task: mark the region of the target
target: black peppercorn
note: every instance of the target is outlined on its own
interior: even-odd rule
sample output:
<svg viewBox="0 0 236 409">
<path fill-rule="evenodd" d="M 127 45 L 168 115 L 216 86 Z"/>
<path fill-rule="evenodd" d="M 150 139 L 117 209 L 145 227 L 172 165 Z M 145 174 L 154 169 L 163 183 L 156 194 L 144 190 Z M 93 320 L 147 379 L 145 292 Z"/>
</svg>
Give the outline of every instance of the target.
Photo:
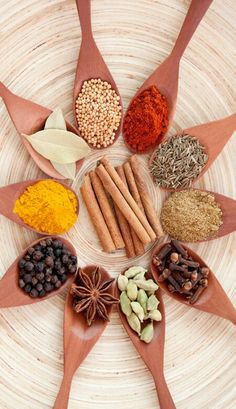
<svg viewBox="0 0 236 409">
<path fill-rule="evenodd" d="M 25 281 L 24 283 L 23 279 L 19 279 L 19 287 L 22 288 L 25 286 Z"/>
<path fill-rule="evenodd" d="M 38 279 L 35 277 L 33 277 L 32 280 L 32 285 L 34 286 L 38 283 Z"/>
<path fill-rule="evenodd" d="M 46 293 L 44 289 L 42 289 L 39 293 L 39 297 L 41 297 L 45 296 Z"/>
<path fill-rule="evenodd" d="M 27 255 L 31 255 L 30 256 L 34 253 L 35 249 L 34 247 L 30 247 L 27 252 L 29 254 Z"/>
<path fill-rule="evenodd" d="M 45 248 L 47 246 L 46 241 L 47 240 L 41 240 L 40 243 L 41 247 Z"/>
<path fill-rule="evenodd" d="M 59 241 L 58 240 L 54 240 L 52 246 L 53 244 L 53 248 L 55 249 L 59 248 Z"/>
<path fill-rule="evenodd" d="M 44 285 L 44 289 L 46 292 L 50 292 L 53 288 L 51 284 L 52 283 L 45 283 Z"/>
<path fill-rule="evenodd" d="M 66 270 L 65 267 L 61 267 L 58 271 L 58 273 L 57 274 L 61 276 L 65 273 Z"/>
<path fill-rule="evenodd" d="M 54 263 L 54 261 L 52 257 L 51 256 L 47 256 L 45 260 L 45 264 L 50 267 L 53 267 Z"/>
<path fill-rule="evenodd" d="M 55 270 L 58 270 L 56 271 L 60 270 L 61 266 L 61 261 L 57 259 L 55 262 L 54 266 Z"/>
<path fill-rule="evenodd" d="M 69 260 L 69 259 L 68 255 L 64 254 L 62 257 L 62 260 L 63 264 L 68 264 Z"/>
<path fill-rule="evenodd" d="M 39 291 L 39 292 L 43 289 L 43 285 L 40 283 L 39 282 L 36 286 L 37 291 Z"/>
<path fill-rule="evenodd" d="M 36 271 L 40 273 L 43 272 L 44 268 L 44 263 L 42 262 L 38 262 L 35 267 Z"/>
<path fill-rule="evenodd" d="M 57 284 L 55 283 L 59 280 L 58 279 L 57 275 L 53 275 L 51 281 L 53 284 Z"/>
<path fill-rule="evenodd" d="M 27 261 L 31 260 L 31 256 L 28 254 L 27 253 L 24 257 L 25 260 Z"/>
<path fill-rule="evenodd" d="M 44 280 L 45 276 L 43 272 L 36 274 L 36 276 L 37 280 L 42 281 Z"/>
<path fill-rule="evenodd" d="M 22 258 L 19 262 L 19 268 L 22 268 L 20 269 L 24 268 L 24 267 L 26 263 L 27 262 L 23 259 Z"/>
<path fill-rule="evenodd" d="M 25 285 L 24 290 L 27 294 L 28 293 L 31 291 L 32 286 L 30 284 L 26 284 L 28 285 Z"/>
<path fill-rule="evenodd" d="M 57 289 L 61 287 L 61 282 L 59 279 L 55 284 L 55 288 Z"/>
<path fill-rule="evenodd" d="M 32 281 L 32 275 L 30 274 L 25 274 L 23 277 L 23 282 L 24 280 L 25 284 L 31 283 Z"/>
<path fill-rule="evenodd" d="M 34 266 L 32 262 L 28 261 L 27 261 L 24 267 L 25 271 L 31 272 L 34 268 Z"/>
<path fill-rule="evenodd" d="M 50 238 L 47 238 L 46 241 L 47 246 L 51 246 L 53 242 L 54 241 Z"/>
<path fill-rule="evenodd" d="M 77 256 L 72 255 L 71 257 L 70 255 L 70 258 L 73 264 L 77 264 Z"/>
<path fill-rule="evenodd" d="M 31 288 L 30 295 L 33 299 L 34 298 L 38 297 L 39 293 L 38 292 L 34 287 L 32 290 Z"/>
<path fill-rule="evenodd" d="M 62 249 L 58 248 L 54 251 L 54 254 L 56 257 L 60 257 L 61 255 L 61 250 Z"/>
<path fill-rule="evenodd" d="M 35 251 L 33 254 L 33 260 L 38 261 L 40 261 L 42 259 L 43 255 L 44 254 L 40 251 Z"/>
<path fill-rule="evenodd" d="M 65 274 L 63 274 L 60 279 L 63 284 L 67 279 L 67 275 Z"/>
<path fill-rule="evenodd" d="M 68 268 L 69 272 L 72 274 L 74 274 L 77 270 L 77 269 L 76 265 L 70 265 Z"/>
<path fill-rule="evenodd" d="M 50 275 L 45 275 L 45 281 L 47 282 L 51 282 L 52 278 L 52 276 Z"/>
</svg>

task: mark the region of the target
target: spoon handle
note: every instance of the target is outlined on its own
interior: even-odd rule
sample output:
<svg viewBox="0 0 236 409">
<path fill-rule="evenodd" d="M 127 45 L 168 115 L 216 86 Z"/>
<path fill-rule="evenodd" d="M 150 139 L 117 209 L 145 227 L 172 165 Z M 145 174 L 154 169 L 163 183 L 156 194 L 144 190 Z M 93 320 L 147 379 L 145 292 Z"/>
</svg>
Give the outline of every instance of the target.
<svg viewBox="0 0 236 409">
<path fill-rule="evenodd" d="M 67 374 L 65 371 L 64 375 L 56 400 L 54 404 L 53 409 L 67 409 L 69 400 L 69 396 L 71 387 L 72 377 L 73 379 L 73 374 L 67 372 Z"/>
<path fill-rule="evenodd" d="M 76 0 L 76 4 L 80 21 L 82 36 L 83 39 L 93 37 L 92 33 L 91 16 L 91 0 Z"/>
<path fill-rule="evenodd" d="M 180 60 L 187 46 L 198 26 L 205 14 L 211 4 L 213 0 L 192 0 L 187 14 L 176 42 L 171 54 L 179 60 Z"/>
<path fill-rule="evenodd" d="M 158 374 L 156 373 L 154 377 L 154 379 L 158 396 L 160 407 L 160 409 L 176 409 L 176 407 L 173 400 L 166 382 L 163 372 L 158 372 Z"/>
</svg>

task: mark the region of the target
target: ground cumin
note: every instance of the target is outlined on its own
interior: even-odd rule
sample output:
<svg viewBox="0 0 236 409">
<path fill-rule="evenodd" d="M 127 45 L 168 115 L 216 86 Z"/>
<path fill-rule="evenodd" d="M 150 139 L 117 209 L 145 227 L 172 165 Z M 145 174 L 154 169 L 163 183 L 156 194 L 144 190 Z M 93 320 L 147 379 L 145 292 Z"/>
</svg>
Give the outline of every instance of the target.
<svg viewBox="0 0 236 409">
<path fill-rule="evenodd" d="M 196 190 L 183 190 L 185 191 L 176 192 L 170 196 L 170 197 L 164 204 L 161 214 L 161 220 L 164 231 L 169 234 L 172 238 L 186 242 L 193 242 L 205 239 L 216 234 L 222 222 L 222 211 L 214 196 L 210 194 Z"/>
<path fill-rule="evenodd" d="M 19 216 L 26 224 L 39 231 L 51 234 L 57 234 L 67 232 L 73 225 L 77 218 L 77 199 L 74 193 L 61 184 L 52 180 L 42 180 L 28 187 L 18 199 L 16 200 L 13 212 Z"/>
</svg>

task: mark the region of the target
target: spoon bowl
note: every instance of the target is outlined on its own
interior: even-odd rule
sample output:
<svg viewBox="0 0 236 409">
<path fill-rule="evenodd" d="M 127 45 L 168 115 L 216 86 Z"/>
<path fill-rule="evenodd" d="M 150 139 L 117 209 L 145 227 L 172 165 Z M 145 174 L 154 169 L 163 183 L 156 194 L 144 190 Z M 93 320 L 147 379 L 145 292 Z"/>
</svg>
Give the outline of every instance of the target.
<svg viewBox="0 0 236 409">
<path fill-rule="evenodd" d="M 43 240 L 48 238 L 48 236 L 36 240 L 33 242 L 24 250 L 22 252 L 8 269 L 3 277 L 0 281 L 0 308 L 18 307 L 20 306 L 33 304 L 47 299 L 57 295 L 63 291 L 73 280 L 73 275 L 69 276 L 65 283 L 58 289 L 53 291 L 42 297 L 33 298 L 28 294 L 21 289 L 18 284 L 18 279 L 19 269 L 18 264 L 20 260 L 25 254 L 30 247 L 34 246 Z M 76 251 L 72 244 L 67 240 L 62 237 L 60 239 L 64 245 L 68 248 L 72 255 L 76 256 Z M 57 238 L 54 236 L 49 236 L 52 238 Z"/>
<path fill-rule="evenodd" d="M 101 79 L 102 81 L 106 81 L 110 84 L 112 88 L 120 98 L 120 104 L 122 109 L 123 109 L 121 97 L 118 88 L 97 46 L 92 33 L 91 18 L 91 0 L 76 0 L 76 3 L 81 26 L 82 38 L 78 62 L 77 65 L 76 72 L 73 95 L 73 108 L 75 123 L 77 124 L 76 114 L 75 110 L 76 104 L 76 100 L 79 94 L 84 81 L 92 79 Z M 120 124 L 115 133 L 115 138 L 113 143 L 108 146 L 109 147 L 116 141 L 120 134 L 122 127 L 122 118 Z M 98 149 L 90 144 L 88 145 L 93 149 Z"/>
<path fill-rule="evenodd" d="M 73 308 L 73 297 L 69 292 L 66 299 L 64 314 L 64 374 L 60 390 L 54 405 L 53 409 L 67 409 L 71 384 L 74 373 L 78 368 L 101 336 L 107 325 L 107 321 L 103 321 L 102 319 L 96 318 L 90 327 L 88 325 L 84 316 L 83 313 L 76 313 Z M 93 265 L 90 265 L 82 269 L 86 274 L 90 275 L 97 266 Z M 100 270 L 102 274 L 102 282 L 111 278 L 107 271 L 100 267 Z M 114 292 L 114 286 L 108 289 L 108 291 L 112 296 Z M 113 308 L 109 305 L 107 309 L 109 317 Z M 76 278 L 74 280 L 76 283 Z"/>
<path fill-rule="evenodd" d="M 233 305 L 224 291 L 222 287 L 212 271 L 206 264 L 199 256 L 198 254 L 184 244 L 181 243 L 182 246 L 194 260 L 200 264 L 200 267 L 208 267 L 210 271 L 208 278 L 208 286 L 203 292 L 195 303 L 191 304 L 186 300 L 184 296 L 180 294 L 172 293 L 168 290 L 166 281 L 162 282 L 158 282 L 159 275 L 158 271 L 152 261 L 151 264 L 151 268 L 152 274 L 157 282 L 161 289 L 172 298 L 177 301 L 189 307 L 192 307 L 205 312 L 216 315 L 222 318 L 226 319 L 230 321 L 236 326 L 236 311 Z M 163 243 L 165 244 L 158 245 L 154 250 L 152 254 L 152 258 L 157 255 L 160 251 L 167 243 Z"/>
<path fill-rule="evenodd" d="M 28 187 L 34 184 L 44 180 L 45 179 L 36 179 L 32 180 L 29 180 L 9 185 L 0 188 L 0 214 L 1 214 L 19 225 L 42 235 L 51 235 L 51 233 L 47 233 L 36 230 L 30 226 L 25 223 L 18 215 L 13 212 L 14 206 L 16 201 L 19 197 L 25 190 Z M 77 217 L 79 212 L 79 203 L 78 196 L 72 188 L 65 184 L 61 182 L 55 181 L 55 182 L 59 183 L 65 187 L 72 192 L 73 192 L 77 200 Z"/>
<path fill-rule="evenodd" d="M 16 129 L 20 135 L 22 142 L 35 162 L 42 171 L 53 178 L 60 179 L 67 179 L 59 173 L 58 173 L 49 160 L 45 158 L 34 150 L 32 146 L 22 134 L 29 135 L 44 129 L 45 121 L 52 112 L 51 110 L 13 94 L 1 81 L 0 84 L 0 96 L 3 100 Z M 78 130 L 67 121 L 66 120 L 67 130 L 78 135 Z M 76 162 L 76 172 L 79 171 L 83 163 L 83 159 Z"/>
<path fill-rule="evenodd" d="M 198 26 L 211 4 L 213 0 L 192 0 L 187 14 L 178 37 L 171 53 L 166 59 L 150 76 L 142 85 L 136 93 L 128 107 L 127 111 L 128 111 L 134 99 L 143 91 L 149 87 L 155 85 L 161 93 L 167 98 L 169 112 L 168 114 L 169 122 L 168 130 L 172 123 L 176 106 L 178 90 L 179 68 L 180 61 L 187 46 Z M 145 152 L 146 153 L 150 152 L 155 146 L 151 145 Z M 127 145 L 130 150 L 134 151 Z M 161 142 L 161 138 L 158 142 Z"/>
<path fill-rule="evenodd" d="M 186 129 L 178 133 L 177 136 L 183 135 L 189 135 L 196 138 L 205 149 L 208 156 L 208 160 L 200 173 L 191 183 L 195 182 L 204 175 L 204 174 L 209 168 L 221 152 L 226 144 L 229 140 L 236 129 L 236 114 L 227 117 L 220 120 L 210 122 Z M 172 192 L 177 191 L 184 188 L 167 188 L 160 186 L 161 189 Z M 153 161 L 155 156 L 155 150 L 151 156 L 149 160 L 149 167 L 151 167 Z"/>
<path fill-rule="evenodd" d="M 118 305 L 118 312 L 122 323 L 134 346 L 153 376 L 159 400 L 160 408 L 163 409 L 174 409 L 176 408 L 165 380 L 164 373 L 164 355 L 165 333 L 165 310 L 162 296 L 162 292 L 159 288 L 155 294 L 160 302 L 158 308 L 160 311 L 162 316 L 162 320 L 158 322 L 154 321 L 154 336 L 151 342 L 148 344 L 140 340 L 139 336 L 130 328 L 125 315 L 122 311 L 120 305 Z M 118 298 L 121 292 L 116 286 L 116 297 Z M 148 273 L 150 279 L 154 277 L 155 281 L 156 281 L 155 277 Z"/>
</svg>

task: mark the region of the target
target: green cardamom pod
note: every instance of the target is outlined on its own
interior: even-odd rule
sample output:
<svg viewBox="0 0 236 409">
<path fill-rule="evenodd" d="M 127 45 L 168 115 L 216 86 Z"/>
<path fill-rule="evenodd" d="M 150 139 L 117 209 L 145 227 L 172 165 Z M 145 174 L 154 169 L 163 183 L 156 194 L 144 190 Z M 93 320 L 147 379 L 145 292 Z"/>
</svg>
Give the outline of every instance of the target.
<svg viewBox="0 0 236 409">
<path fill-rule="evenodd" d="M 138 292 L 137 300 L 142 307 L 144 311 L 145 315 L 147 311 L 147 300 L 148 298 L 146 293 L 143 289 L 139 289 Z"/>
<path fill-rule="evenodd" d="M 134 280 L 145 280 L 145 275 L 146 271 L 145 271 L 138 273 L 134 278 Z"/>
<path fill-rule="evenodd" d="M 144 274 L 147 270 L 145 269 L 141 266 L 132 266 L 134 267 L 130 267 L 125 273 L 125 276 L 129 279 L 133 278 L 138 274 L 144 272 Z"/>
<path fill-rule="evenodd" d="M 133 301 L 137 299 L 137 295 L 138 291 L 137 285 L 135 284 L 133 280 L 129 280 L 126 290 L 128 297 L 131 301 Z"/>
<path fill-rule="evenodd" d="M 147 280 L 135 280 L 135 284 L 140 288 L 146 291 L 155 291 L 159 288 L 157 284 L 151 279 Z"/>
<path fill-rule="evenodd" d="M 138 335 L 140 335 L 141 329 L 141 324 L 139 318 L 135 315 L 137 314 L 133 313 L 129 316 L 127 316 L 127 320 L 129 324 L 129 325 L 134 331 L 138 333 Z"/>
<path fill-rule="evenodd" d="M 138 317 L 141 322 L 143 322 L 144 318 L 144 311 L 142 307 L 139 303 L 140 302 L 132 301 L 131 303 L 131 307 L 133 311 Z"/>
<path fill-rule="evenodd" d="M 117 281 L 118 287 L 120 291 L 125 291 L 127 287 L 128 283 L 128 278 L 125 276 L 121 274 L 118 277 Z"/>
<path fill-rule="evenodd" d="M 156 310 L 159 304 L 159 301 L 155 295 L 152 295 L 148 298 L 147 303 L 147 310 L 150 311 Z"/>
<path fill-rule="evenodd" d="M 161 312 L 158 310 L 152 310 L 154 311 L 150 311 L 148 315 L 148 319 L 149 318 L 155 321 L 161 321 L 162 317 Z"/>
<path fill-rule="evenodd" d="M 125 291 L 123 291 L 120 296 L 120 306 L 122 311 L 126 316 L 130 316 L 132 313 L 131 302 L 128 297 Z"/>
<path fill-rule="evenodd" d="M 152 321 L 151 323 L 147 324 L 142 331 L 140 337 L 140 339 L 146 343 L 150 343 L 152 341 L 154 333 L 154 329 Z"/>
</svg>

